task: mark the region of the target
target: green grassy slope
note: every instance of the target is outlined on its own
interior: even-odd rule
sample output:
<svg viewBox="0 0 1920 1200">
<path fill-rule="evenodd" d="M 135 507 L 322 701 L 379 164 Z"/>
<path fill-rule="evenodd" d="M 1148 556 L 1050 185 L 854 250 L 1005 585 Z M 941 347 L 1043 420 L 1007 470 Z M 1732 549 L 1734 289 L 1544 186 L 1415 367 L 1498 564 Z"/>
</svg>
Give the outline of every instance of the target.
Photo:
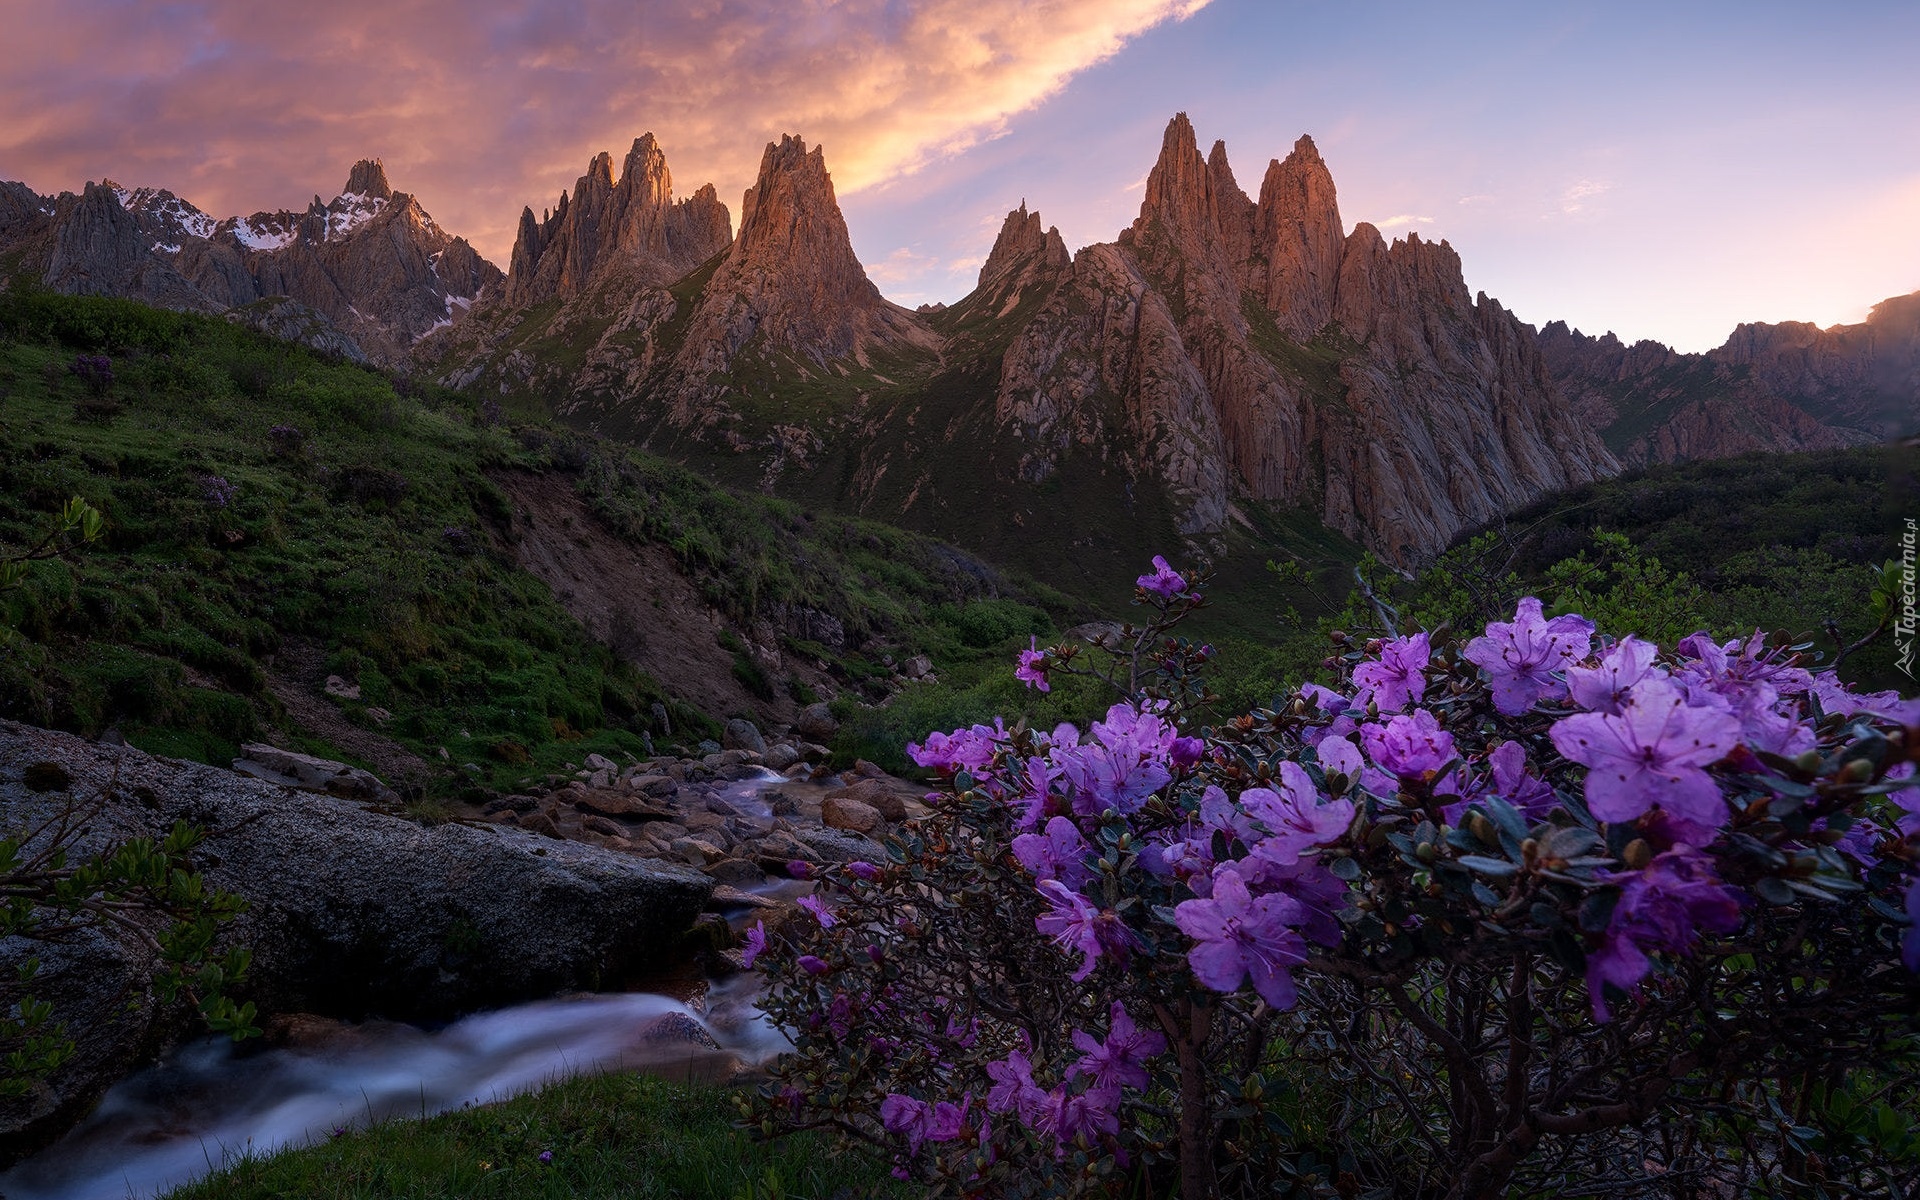
<svg viewBox="0 0 1920 1200">
<path fill-rule="evenodd" d="M 963 647 L 932 615 L 1016 590 L 995 571 L 923 537 L 758 496 L 736 496 L 663 461 L 559 428 L 496 424 L 459 393 L 410 387 L 216 321 L 117 301 L 13 292 L 0 299 L 0 541 L 25 544 L 69 495 L 84 496 L 108 517 L 107 541 L 71 563 L 37 564 L 28 587 L 3 599 L 23 636 L 0 662 L 0 714 L 91 734 L 113 725 L 142 747 L 218 762 L 269 728 L 292 726 L 268 678 L 302 653 L 363 687 L 345 716 L 434 761 L 442 745 L 483 780 L 497 783 L 591 750 L 637 749 L 663 688 L 591 641 L 542 584 L 513 564 L 511 507 L 487 473 L 509 469 L 559 475 L 621 536 L 662 546 L 714 607 L 742 624 L 783 603 L 803 603 L 843 622 L 850 642 L 832 663 L 854 685 L 877 671 L 880 655 L 926 644 Z M 113 382 L 93 390 L 71 370 L 78 355 L 106 355 Z M 1061 610 L 1066 598 L 1036 588 L 1044 603 Z M 675 726 L 698 731 L 699 717 L 682 712 Z"/>
</svg>

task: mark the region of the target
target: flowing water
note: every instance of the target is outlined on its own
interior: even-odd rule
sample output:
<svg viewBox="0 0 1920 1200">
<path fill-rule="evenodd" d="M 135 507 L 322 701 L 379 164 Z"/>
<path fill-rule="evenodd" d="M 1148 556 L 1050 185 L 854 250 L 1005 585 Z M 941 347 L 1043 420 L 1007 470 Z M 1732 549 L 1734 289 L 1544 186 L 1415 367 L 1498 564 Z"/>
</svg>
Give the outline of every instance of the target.
<svg viewBox="0 0 1920 1200">
<path fill-rule="evenodd" d="M 115 1085 L 93 1114 L 60 1141 L 0 1176 L 0 1197 L 12 1200 L 141 1200 L 206 1174 L 233 1158 L 322 1140 L 342 1130 L 393 1117 L 425 1115 L 505 1098 L 570 1075 L 618 1069 L 646 1069 L 671 1076 L 718 1077 L 736 1064 L 759 1065 L 787 1046 L 753 1006 L 758 978 L 749 973 L 713 983 L 694 1006 L 663 995 L 640 992 L 547 1000 L 465 1017 L 436 1030 L 392 1022 L 311 1022 L 287 1045 L 265 1050 L 219 1038 L 195 1042 Z M 780 777 L 769 776 L 720 785 L 720 796 L 742 816 L 772 819 L 759 792 Z M 753 890 L 784 894 L 808 888 L 783 881 Z M 736 927 L 751 919 L 735 913 Z"/>
</svg>

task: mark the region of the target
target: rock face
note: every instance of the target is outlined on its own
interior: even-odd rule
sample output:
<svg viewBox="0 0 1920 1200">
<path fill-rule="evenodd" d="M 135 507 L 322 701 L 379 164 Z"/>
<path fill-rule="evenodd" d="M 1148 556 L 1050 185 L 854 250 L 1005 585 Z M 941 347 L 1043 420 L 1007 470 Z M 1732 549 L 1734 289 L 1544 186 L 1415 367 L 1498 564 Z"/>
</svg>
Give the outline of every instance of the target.
<svg viewBox="0 0 1920 1200">
<path fill-rule="evenodd" d="M 280 211 L 218 220 L 167 190 L 89 183 L 79 197 L 39 198 L 19 184 L 0 185 L 0 250 L 23 251 L 29 262 L 43 262 L 42 279 L 48 286 L 67 293 L 123 296 L 177 309 L 223 312 L 282 296 L 301 306 L 301 342 L 352 347 L 344 354 L 397 366 L 425 333 L 450 324 L 503 276 L 464 241 L 439 229 L 413 196 L 392 191 L 379 160 L 363 160 L 352 167 L 344 191 L 328 203 L 316 198 L 305 212 Z M 315 318 L 334 327 L 332 333 L 314 329 Z"/>
<path fill-rule="evenodd" d="M 433 1017 L 609 981 L 671 947 L 706 901 L 712 882 L 691 870 L 503 827 L 448 824 L 427 828 L 338 798 L 285 788 L 215 769 L 0 721 L 0 825 L 22 829 L 63 801 L 65 792 L 32 793 L 21 782 L 28 764 L 58 762 L 84 798 L 112 786 L 108 804 L 91 824 L 96 840 L 165 832 L 178 819 L 208 831 L 197 856 L 207 882 L 249 898 L 251 910 L 236 922 L 234 936 L 255 951 L 248 991 L 264 1008 L 336 1014 Z M 159 1011 L 146 985 L 144 952 L 131 942 L 111 938 L 91 940 L 48 960 L 37 986 L 47 995 L 96 998 L 63 1011 L 84 1054 L 49 1090 L 6 1117 L 6 1144 L 22 1149 L 82 1109 L 134 1058 L 180 1032 L 179 1014 Z M 131 1020 L 115 990 L 124 982 L 136 1001 Z M 28 948 L 8 945 L 4 956 L 14 965 Z"/>
<path fill-rule="evenodd" d="M 1136 222 L 1113 244 L 1087 247 L 1067 266 L 1053 266 L 1053 294 L 1015 336 L 1000 364 L 995 413 L 1002 433 L 1022 447 L 1018 475 L 1043 481 L 1072 455 L 1117 442 L 1128 449 L 1138 472 L 1159 478 L 1177 499 L 1180 532 L 1197 538 L 1223 531 L 1237 497 L 1304 507 L 1333 527 L 1405 564 L 1432 555 L 1457 532 L 1553 490 L 1613 472 L 1616 462 L 1555 389 L 1529 331 L 1486 296 L 1469 297 L 1452 247 L 1411 238 L 1390 244 L 1365 223 L 1343 238 L 1330 174 L 1310 138 L 1302 137 L 1286 160 L 1270 163 L 1256 204 L 1236 184 L 1222 143 L 1204 158 L 1184 114 L 1169 125 Z"/>
<path fill-rule="evenodd" d="M 523 210 L 505 292 L 506 303 L 517 307 L 580 294 L 600 270 L 619 269 L 641 286 L 665 286 L 681 278 L 727 248 L 732 239 L 730 217 L 711 185 L 703 186 L 688 199 L 675 201 L 666 158 L 650 132 L 635 140 L 625 160 L 619 182 L 613 182 L 611 155 L 602 152 L 576 184 L 570 200 L 563 192 L 556 208 L 536 220 L 530 207 Z"/>
<path fill-rule="evenodd" d="M 1556 321 L 1545 326 L 1536 338 L 1554 376 L 1588 421 L 1600 429 L 1621 459 L 1630 464 L 1724 457 L 1748 452 L 1828 449 L 1882 441 L 1920 430 L 1920 292 L 1881 302 L 1862 324 L 1821 329 L 1805 322 L 1739 325 L 1723 346 L 1704 354 L 1680 354 L 1653 340 L 1626 345 L 1610 333 L 1595 339 Z"/>
</svg>

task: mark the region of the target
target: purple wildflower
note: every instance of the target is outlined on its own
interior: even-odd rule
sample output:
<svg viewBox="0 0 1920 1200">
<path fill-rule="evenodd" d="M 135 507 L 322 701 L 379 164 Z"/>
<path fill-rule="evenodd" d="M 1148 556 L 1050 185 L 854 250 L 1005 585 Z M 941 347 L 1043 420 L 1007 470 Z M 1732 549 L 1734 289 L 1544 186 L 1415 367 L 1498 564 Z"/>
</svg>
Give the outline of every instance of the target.
<svg viewBox="0 0 1920 1200">
<path fill-rule="evenodd" d="M 829 904 L 816 895 L 807 895 L 797 901 L 797 906 L 812 914 L 822 929 L 829 929 L 839 922 Z"/>
<path fill-rule="evenodd" d="M 1442 728 L 1430 710 L 1418 709 L 1410 715 L 1396 715 L 1384 724 L 1370 723 L 1361 727 L 1361 738 L 1368 754 L 1379 767 L 1401 778 L 1419 780 L 1436 774 L 1456 757 L 1453 736 Z"/>
<path fill-rule="evenodd" d="M 1169 757 L 1172 764 L 1176 769 L 1185 770 L 1190 769 L 1199 762 L 1204 752 L 1204 740 L 1198 737 L 1182 737 L 1174 740 L 1170 748 Z"/>
<path fill-rule="evenodd" d="M 1611 1016 L 1603 992 L 1607 983 L 1630 993 L 1651 969 L 1648 951 L 1689 954 L 1698 931 L 1729 933 L 1740 924 L 1739 895 L 1719 882 L 1709 858 L 1689 846 L 1680 846 L 1657 855 L 1644 871 L 1615 876 L 1626 881 L 1599 949 L 1588 956 L 1588 983 L 1595 1021 L 1605 1023 Z"/>
<path fill-rule="evenodd" d="M 1139 1029 L 1119 1001 L 1111 1003 L 1109 1032 L 1105 1041 L 1096 1041 L 1092 1035 L 1077 1029 L 1072 1031 L 1073 1044 L 1084 1053 L 1069 1069 L 1069 1076 L 1086 1075 L 1097 1088 L 1128 1086 L 1143 1090 L 1150 1084 L 1150 1077 L 1144 1062 L 1166 1051 L 1166 1040 L 1159 1032 Z"/>
<path fill-rule="evenodd" d="M 1566 671 L 1566 681 L 1573 703 L 1586 710 L 1618 713 L 1634 685 L 1645 679 L 1660 680 L 1667 678 L 1667 672 L 1653 664 L 1659 647 L 1628 635 L 1603 655 L 1600 666 L 1592 668 L 1569 666 Z"/>
<path fill-rule="evenodd" d="M 989 1092 L 985 1104 L 991 1112 L 1014 1112 L 1021 1122 L 1030 1126 L 1036 1123 L 1047 1100 L 1047 1093 L 1034 1084 L 1031 1064 L 1026 1054 L 1016 1048 L 1004 1060 L 987 1063 L 986 1071 L 995 1084 Z"/>
<path fill-rule="evenodd" d="M 1153 572 L 1137 577 L 1137 586 L 1166 600 L 1186 590 L 1187 581 L 1170 567 L 1164 557 L 1156 555 L 1152 560 Z"/>
<path fill-rule="evenodd" d="M 803 955 L 798 958 L 797 962 L 799 966 L 809 974 L 818 976 L 826 973 L 832 969 L 825 960 L 813 955 Z"/>
<path fill-rule="evenodd" d="M 765 952 L 767 945 L 767 932 L 763 921 L 758 921 L 746 933 L 742 955 L 743 965 L 751 970 L 756 959 Z"/>
<path fill-rule="evenodd" d="M 237 488 L 221 475 L 205 474 L 198 478 L 202 500 L 211 507 L 223 509 L 233 501 L 237 494 Z"/>
<path fill-rule="evenodd" d="M 1004 728 L 975 725 L 969 729 L 955 730 L 951 734 L 935 732 L 929 734 L 924 745 L 909 743 L 906 748 L 907 754 L 921 767 L 940 771 L 977 770 L 991 762 L 997 744 L 1005 738 Z"/>
<path fill-rule="evenodd" d="M 1543 699 L 1557 698 L 1565 694 L 1565 685 L 1551 678 L 1551 673 L 1588 656 L 1594 625 L 1586 618 L 1572 614 L 1544 619 L 1540 600 L 1531 596 L 1520 600 L 1514 621 L 1488 623 L 1485 635 L 1470 641 L 1462 656 L 1486 670 L 1490 678 L 1496 708 L 1504 715 L 1518 715 Z"/>
<path fill-rule="evenodd" d="M 1364 708 L 1370 699 L 1381 713 L 1397 712 L 1424 696 L 1427 683 L 1424 672 L 1430 660 L 1429 634 L 1422 632 L 1411 637 L 1394 639 L 1383 646 L 1379 662 L 1363 662 L 1353 670 L 1353 682 L 1360 690 L 1354 706 Z"/>
<path fill-rule="evenodd" d="M 1122 922 L 1111 913 L 1098 908 L 1057 880 L 1042 880 L 1036 886 L 1052 907 L 1036 919 L 1036 929 L 1051 937 L 1064 951 L 1082 953 L 1083 961 L 1072 977 L 1074 982 L 1083 982 L 1103 954 L 1123 962 L 1131 950 L 1132 938 Z"/>
<path fill-rule="evenodd" d="M 1016 836 L 1012 843 L 1012 851 L 1017 861 L 1038 879 L 1058 879 L 1071 888 L 1079 888 L 1092 877 L 1093 872 L 1086 863 L 1091 849 L 1074 823 L 1065 817 L 1055 816 L 1047 823 L 1044 834 L 1027 833 Z"/>
<path fill-rule="evenodd" d="M 549 1150 L 544 1150 L 538 1156 L 538 1160 L 542 1165 L 550 1164 L 553 1160 L 553 1152 Z"/>
<path fill-rule="evenodd" d="M 1273 894 L 1252 897 L 1236 869 L 1224 865 L 1215 871 L 1210 898 L 1182 901 L 1175 909 L 1176 925 L 1196 943 L 1189 952 L 1189 963 L 1198 982 L 1216 992 L 1231 993 L 1249 976 L 1256 992 L 1275 1009 L 1291 1009 L 1297 994 L 1288 968 L 1306 962 L 1305 942 L 1292 926 L 1304 916 L 1301 904 L 1289 896 Z"/>
<path fill-rule="evenodd" d="M 1330 843 L 1342 835 L 1351 824 L 1355 810 L 1353 802 L 1345 799 L 1323 803 L 1306 770 L 1297 763 L 1289 761 L 1280 764 L 1277 790 L 1266 788 L 1247 789 L 1240 797 L 1241 806 L 1269 833 L 1254 847 L 1254 855 L 1285 866 L 1297 861 L 1303 852 Z"/>
<path fill-rule="evenodd" d="M 1051 691 L 1045 668 L 1047 652 L 1037 648 L 1037 638 L 1030 637 L 1030 649 L 1020 652 L 1015 672 L 1015 678 L 1042 692 Z"/>
<path fill-rule="evenodd" d="M 879 878 L 881 873 L 879 868 L 864 861 L 854 861 L 846 864 L 846 869 L 848 873 L 864 881 L 871 882 Z"/>
<path fill-rule="evenodd" d="M 1322 740 L 1316 748 L 1316 755 L 1321 766 L 1330 773 L 1338 773 L 1345 776 L 1350 780 L 1357 780 L 1364 765 L 1360 752 L 1350 739 L 1343 737 L 1329 737 Z"/>
<path fill-rule="evenodd" d="M 1905 897 L 1904 908 L 1910 924 L 1902 940 L 1902 961 L 1909 971 L 1920 973 L 1920 875 L 1916 875 L 1909 884 Z"/>
<path fill-rule="evenodd" d="M 1045 1102 L 1036 1123 L 1039 1130 L 1052 1135 L 1062 1148 L 1082 1136 L 1091 1142 L 1098 1133 L 1117 1134 L 1119 1130 L 1117 1111 L 1120 1095 L 1116 1089 L 1097 1087 L 1073 1094 L 1063 1084 L 1045 1095 Z"/>
<path fill-rule="evenodd" d="M 1721 759 L 1738 744 L 1740 725 L 1735 716 L 1720 710 L 1688 706 L 1680 690 L 1668 681 L 1647 681 L 1637 685 L 1619 714 L 1581 713 L 1557 721 L 1549 731 L 1555 747 L 1569 759 L 1588 766 L 1584 795 L 1595 817 L 1611 822 L 1633 820 L 1657 804 L 1706 839 L 1728 819 L 1725 801 L 1705 767 Z"/>
</svg>

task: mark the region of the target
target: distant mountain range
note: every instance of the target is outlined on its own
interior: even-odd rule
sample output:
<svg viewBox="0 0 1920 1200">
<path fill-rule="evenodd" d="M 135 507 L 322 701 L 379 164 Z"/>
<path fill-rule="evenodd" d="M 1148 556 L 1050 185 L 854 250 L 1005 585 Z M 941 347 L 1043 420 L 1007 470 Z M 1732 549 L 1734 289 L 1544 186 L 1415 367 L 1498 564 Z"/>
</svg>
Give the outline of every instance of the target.
<svg viewBox="0 0 1920 1200">
<path fill-rule="evenodd" d="M 1553 491 L 1643 463 L 1861 444 L 1911 432 L 1920 424 L 1920 293 L 1883 302 L 1863 326 L 1742 325 L 1724 347 L 1703 356 L 1584 335 L 1557 321 L 1536 332 L 1485 295 L 1469 295 L 1453 248 L 1412 235 L 1390 243 L 1369 223 L 1344 232 L 1331 175 L 1309 137 L 1267 165 L 1256 199 L 1238 185 L 1221 142 L 1204 157 L 1186 116 L 1169 123 L 1137 220 L 1114 240 L 1072 252 L 1025 204 L 1009 213 L 972 294 L 914 312 L 884 300 L 853 252 L 821 150 L 790 136 L 768 146 L 736 231 L 711 185 L 676 200 L 664 155 L 650 134 L 635 141 L 616 180 L 606 153 L 541 217 L 526 208 L 506 276 L 437 226 L 412 197 L 391 191 L 378 162 L 356 164 L 340 197 L 305 210 L 216 220 L 168 192 L 96 184 L 52 199 L 0 183 L 0 265 L 63 291 L 111 294 L 259 319 L 264 297 L 290 296 L 305 339 L 542 407 L 564 419 L 695 460 L 728 481 L 888 516 L 1007 558 L 1109 551 L 1175 538 L 1215 551 L 1236 537 L 1282 542 L 1301 516 L 1405 564 L 1432 557 L 1456 535 Z"/>
</svg>

